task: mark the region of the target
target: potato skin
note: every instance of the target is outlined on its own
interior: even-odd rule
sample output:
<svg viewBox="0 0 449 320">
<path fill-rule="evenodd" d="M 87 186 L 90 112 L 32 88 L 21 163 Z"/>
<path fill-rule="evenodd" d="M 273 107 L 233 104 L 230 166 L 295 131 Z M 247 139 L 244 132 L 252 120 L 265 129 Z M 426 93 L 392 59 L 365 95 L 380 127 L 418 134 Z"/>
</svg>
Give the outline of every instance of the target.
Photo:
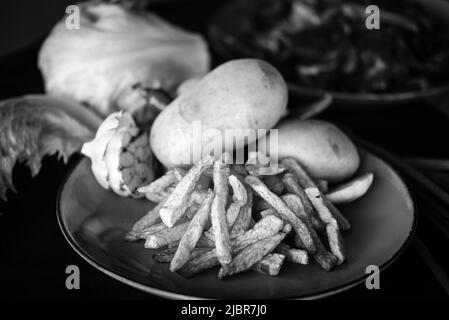
<svg viewBox="0 0 449 320">
<path fill-rule="evenodd" d="M 188 166 L 185 160 L 189 158 L 194 145 L 202 145 L 203 152 L 216 144 L 216 137 L 222 135 L 225 129 L 271 129 L 286 112 L 287 96 L 287 87 L 280 73 L 268 63 L 257 59 L 241 59 L 231 61 L 219 66 L 204 77 L 188 92 L 184 92 L 160 113 L 153 124 L 150 137 L 150 142 L 154 153 L 160 162 L 167 167 Z M 193 133 L 193 125 L 194 121 L 201 121 L 202 131 L 202 139 Z M 226 151 L 232 151 L 234 144 L 230 142 L 224 146 Z M 237 140 L 243 140 L 244 133 L 236 134 Z M 195 155 L 191 160 L 190 165 L 200 159 Z M 252 143 L 255 137 L 247 142 Z"/>
<path fill-rule="evenodd" d="M 281 122 L 278 127 L 278 147 L 279 161 L 286 157 L 293 157 L 300 163 L 313 178 L 327 180 L 331 182 L 336 182 L 344 180 L 353 175 L 358 168 L 360 163 L 360 159 L 357 149 L 351 140 L 340 130 L 334 125 L 325 121 L 313 120 L 303 120 L 289 119 Z"/>
</svg>

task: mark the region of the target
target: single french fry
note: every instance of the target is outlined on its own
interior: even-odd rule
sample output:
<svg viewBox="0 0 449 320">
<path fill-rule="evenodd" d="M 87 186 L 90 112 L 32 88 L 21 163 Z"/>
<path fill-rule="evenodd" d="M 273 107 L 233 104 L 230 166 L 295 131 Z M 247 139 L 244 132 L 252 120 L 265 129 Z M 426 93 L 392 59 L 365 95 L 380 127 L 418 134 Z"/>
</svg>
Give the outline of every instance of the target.
<svg viewBox="0 0 449 320">
<path fill-rule="evenodd" d="M 305 190 L 321 219 L 326 225 L 326 232 L 331 250 L 331 251 L 338 259 L 339 264 L 345 261 L 345 256 L 343 246 L 343 241 L 340 234 L 338 224 L 336 220 L 325 203 L 318 188 L 309 188 Z"/>
<path fill-rule="evenodd" d="M 242 234 L 231 240 L 231 246 L 233 254 L 237 253 L 246 247 L 265 238 L 269 237 L 278 233 L 282 228 L 284 224 L 282 220 L 274 216 L 269 216 L 262 219 L 256 223 L 253 229 L 249 230 Z M 216 249 L 209 249 L 211 250 L 187 262 L 179 271 L 181 275 L 188 278 L 193 276 L 196 274 L 208 269 L 220 265 L 216 255 Z"/>
<path fill-rule="evenodd" d="M 318 190 L 321 198 L 323 198 L 323 203 L 327 206 L 329 210 L 332 215 L 336 220 L 340 229 L 342 230 L 346 230 L 350 229 L 350 223 L 340 212 L 321 192 L 313 181 L 308 175 L 305 170 L 301 167 L 297 161 L 292 158 L 285 158 L 282 162 L 283 165 L 288 168 L 291 173 L 293 173 L 298 182 L 306 192 L 309 188 Z M 313 205 L 313 201 L 312 200 L 307 192 L 306 193 Z"/>
<path fill-rule="evenodd" d="M 309 263 L 309 259 L 307 251 L 299 249 L 290 248 L 287 244 L 283 243 L 281 243 L 276 247 L 276 251 L 281 254 L 285 256 L 286 260 L 295 263 L 299 264 L 306 265 Z"/>
<path fill-rule="evenodd" d="M 125 237 L 126 240 L 131 241 L 135 241 L 143 238 L 144 239 L 146 238 L 142 233 L 143 230 L 152 226 L 156 224 L 161 221 L 159 212 L 166 200 L 166 199 L 159 203 L 145 215 L 141 218 L 134 224 L 132 228 Z M 194 190 L 190 195 L 188 202 L 188 208 L 186 212 L 186 216 L 191 219 L 196 212 L 199 206 L 196 204 L 200 204 L 203 202 L 206 192 Z"/>
<path fill-rule="evenodd" d="M 247 172 L 251 175 L 258 177 L 262 176 L 266 176 L 277 175 L 283 172 L 286 169 L 281 165 L 270 165 L 270 158 L 265 154 L 258 151 L 253 151 L 248 153 L 248 159 L 245 165 Z"/>
<path fill-rule="evenodd" d="M 171 170 L 173 170 L 173 173 L 177 181 L 176 183 L 179 183 L 179 180 L 180 182 L 185 175 L 186 173 L 187 172 L 183 169 L 179 168 L 175 168 Z"/>
<path fill-rule="evenodd" d="M 245 180 L 253 189 L 258 195 L 266 200 L 276 211 L 279 215 L 283 219 L 289 222 L 292 226 L 301 239 L 304 245 L 310 253 L 314 253 L 316 249 L 314 245 L 313 240 L 310 233 L 309 227 L 304 224 L 294 213 L 289 210 L 285 203 L 276 195 L 269 190 L 258 178 L 251 176 L 247 176 Z"/>
<path fill-rule="evenodd" d="M 157 179 L 152 181 L 150 184 L 138 188 L 138 192 L 143 193 L 158 193 L 164 190 L 168 187 L 174 183 L 178 182 L 177 178 L 175 174 L 174 170 L 169 170 L 163 175 Z"/>
<path fill-rule="evenodd" d="M 158 250 L 157 252 L 153 254 L 153 258 L 156 262 L 161 263 L 169 263 L 171 262 L 173 258 L 175 253 L 175 249 L 173 248 L 169 248 L 162 250 Z"/>
<path fill-rule="evenodd" d="M 231 253 L 230 239 L 228 225 L 226 219 L 226 207 L 228 192 L 228 179 L 230 170 L 229 166 L 220 161 L 215 161 L 213 167 L 213 171 L 214 191 L 215 195 L 212 203 L 211 212 L 211 218 L 214 235 L 215 246 L 217 251 L 217 257 L 221 264 L 225 265 L 231 262 L 232 258 Z"/>
<path fill-rule="evenodd" d="M 161 263 L 171 263 L 175 254 L 177 247 L 173 247 L 165 249 L 159 250 L 155 253 L 153 254 L 153 258 L 156 262 Z M 191 254 L 190 259 L 194 259 L 210 250 L 209 248 L 195 248 L 195 249 Z"/>
<path fill-rule="evenodd" d="M 230 175 L 228 179 L 232 189 L 233 193 L 233 198 L 232 196 L 233 201 L 241 206 L 245 205 L 247 202 L 247 194 L 245 186 L 244 186 L 236 176 L 232 175 Z"/>
<path fill-rule="evenodd" d="M 260 273 L 265 274 L 271 276 L 277 276 L 279 273 L 285 259 L 285 256 L 281 254 L 277 253 L 272 253 L 274 254 L 269 254 L 267 255 L 260 261 L 253 266 L 252 269 Z"/>
<path fill-rule="evenodd" d="M 126 235 L 126 239 L 129 241 L 141 240 L 146 239 L 149 235 L 157 233 L 168 228 L 167 226 L 161 222 L 160 222 L 137 232 L 132 233 L 130 232 Z"/>
<path fill-rule="evenodd" d="M 240 182 L 238 178 L 233 175 L 229 175 L 229 182 L 233 190 L 232 201 L 227 210 L 226 211 L 226 219 L 228 228 L 232 228 L 240 212 L 240 210 L 247 202 L 247 194 L 246 189 L 242 183 Z M 205 231 L 205 236 L 214 241 L 214 236 L 213 227 Z"/>
<path fill-rule="evenodd" d="M 327 199 L 336 204 L 341 203 L 348 203 L 356 200 L 366 194 L 370 187 L 374 179 L 373 173 L 367 173 L 339 186 L 330 192 L 326 194 Z"/>
<path fill-rule="evenodd" d="M 169 196 L 172 192 L 177 183 L 182 179 L 183 175 L 185 175 L 185 170 L 178 168 L 168 170 L 166 174 L 155 180 L 148 185 L 139 188 L 138 190 L 141 194 L 142 192 L 148 200 L 159 203 Z"/>
<path fill-rule="evenodd" d="M 159 203 L 163 201 L 166 197 L 166 193 L 161 193 L 148 192 L 144 193 L 145 198 L 150 201 L 155 203 Z"/>
<path fill-rule="evenodd" d="M 324 225 L 319 218 L 306 194 L 304 190 L 298 183 L 294 177 L 292 173 L 287 173 L 281 178 L 287 190 L 291 193 L 297 195 L 300 199 L 303 205 L 305 211 L 310 218 L 313 226 L 316 230 L 324 230 Z"/>
<path fill-rule="evenodd" d="M 340 264 L 344 262 L 346 258 L 345 253 L 344 243 L 339 230 L 338 226 L 336 222 L 334 222 L 334 223 L 326 225 L 326 232 L 330 248 L 332 253 L 336 256 L 338 260 L 338 264 Z"/>
<path fill-rule="evenodd" d="M 266 238 L 247 247 L 241 251 L 232 259 L 231 263 L 226 265 L 221 268 L 218 274 L 218 279 L 222 279 L 228 276 L 238 273 L 242 272 L 249 269 L 258 262 L 262 260 L 265 256 L 273 251 L 285 237 L 287 235 L 283 233 L 279 233 L 275 235 L 267 238 Z"/>
<path fill-rule="evenodd" d="M 266 209 L 262 211 L 258 212 L 257 216 L 258 215 L 261 218 L 263 218 L 269 215 L 276 215 L 276 210 L 273 208 L 270 208 Z"/>
<path fill-rule="evenodd" d="M 190 219 L 192 219 L 195 215 L 200 207 L 200 205 L 196 203 L 194 203 L 186 209 L 186 211 L 185 215 Z"/>
<path fill-rule="evenodd" d="M 313 256 L 323 269 L 328 271 L 337 264 L 338 260 L 334 253 L 335 252 L 330 253 L 328 252 L 316 232 L 311 226 L 310 218 L 305 211 L 301 201 L 299 197 L 295 195 L 291 194 L 287 194 L 282 197 L 289 209 L 296 213 L 302 221 L 309 227 L 314 244 L 316 248 L 316 251 Z M 295 242 L 300 249 L 305 247 L 301 239 L 295 238 Z"/>
<path fill-rule="evenodd" d="M 172 194 L 168 198 L 160 210 L 160 215 L 162 220 L 168 227 L 172 227 L 175 223 L 185 212 L 188 206 L 188 199 L 202 173 L 213 164 L 213 157 L 208 156 L 203 158 L 193 166 L 176 186 Z"/>
<path fill-rule="evenodd" d="M 188 201 L 188 207 L 186 210 L 185 215 L 190 219 L 192 219 L 194 215 L 195 215 L 201 205 L 204 201 L 207 195 L 207 191 L 200 190 L 195 188 L 195 189 L 191 194 Z"/>
<path fill-rule="evenodd" d="M 161 221 L 159 213 L 160 210 L 164 204 L 165 201 L 159 203 L 154 207 L 146 214 L 135 223 L 132 228 L 131 231 L 129 231 L 125 237 L 128 241 L 134 241 L 139 239 L 139 235 L 142 230 L 155 224 Z"/>
<path fill-rule="evenodd" d="M 247 197 L 247 201 L 245 205 L 239 209 L 239 213 L 230 231 L 230 237 L 233 238 L 247 231 L 250 226 L 252 218 L 253 196 L 251 189 L 246 187 Z"/>
<path fill-rule="evenodd" d="M 191 221 L 185 233 L 182 237 L 178 246 L 178 248 L 172 261 L 171 260 L 170 270 L 175 271 L 182 267 L 189 259 L 192 251 L 195 247 L 209 219 L 212 201 L 214 197 L 214 193 L 210 190 L 207 195 L 203 203 L 196 214 Z"/>
<path fill-rule="evenodd" d="M 279 216 L 273 208 L 268 208 L 270 209 L 267 209 L 258 213 L 259 217 L 261 218 L 271 215 Z M 284 221 L 284 226 L 282 230 L 283 233 L 289 234 L 293 229 L 290 223 Z"/>
<path fill-rule="evenodd" d="M 190 221 L 185 222 L 176 225 L 171 228 L 164 229 L 157 233 L 151 234 L 147 237 L 145 244 L 145 248 L 156 249 L 160 248 L 173 242 L 180 240 L 186 231 L 189 225 Z"/>
<path fill-rule="evenodd" d="M 245 167 L 248 173 L 253 176 L 257 177 L 266 176 L 272 176 L 280 174 L 285 171 L 285 167 L 281 165 L 275 166 L 267 166 L 260 164 L 249 164 L 245 166 Z"/>
</svg>

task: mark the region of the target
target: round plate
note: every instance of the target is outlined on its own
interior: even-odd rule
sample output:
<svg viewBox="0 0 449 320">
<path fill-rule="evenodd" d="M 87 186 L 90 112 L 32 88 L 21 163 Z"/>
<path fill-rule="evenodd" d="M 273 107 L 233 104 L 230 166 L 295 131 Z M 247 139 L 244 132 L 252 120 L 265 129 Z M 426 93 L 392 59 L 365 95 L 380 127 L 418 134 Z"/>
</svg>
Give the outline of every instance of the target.
<svg viewBox="0 0 449 320">
<path fill-rule="evenodd" d="M 404 184 L 395 172 L 382 160 L 368 153 L 362 152 L 362 161 L 359 173 L 374 172 L 375 178 L 372 187 L 364 197 L 351 204 L 340 206 L 342 212 L 351 221 L 352 229 L 343 234 L 347 252 L 347 262 L 330 272 L 325 272 L 314 262 L 307 266 L 296 265 L 286 261 L 278 277 L 269 277 L 253 271 L 248 271 L 221 281 L 216 278 L 218 268 L 211 269 L 191 279 L 185 279 L 176 273 L 170 272 L 167 264 L 161 264 L 152 260 L 153 250 L 145 249 L 142 242 L 129 243 L 124 240 L 124 236 L 134 223 L 154 205 L 143 198 L 138 200 L 120 197 L 100 187 L 91 173 L 90 160 L 83 157 L 67 178 L 60 191 L 57 207 L 58 220 L 63 233 L 70 244 L 86 261 L 110 276 L 129 285 L 156 295 L 171 298 L 271 299 L 286 298 L 317 298 L 337 293 L 364 281 L 367 275 L 365 271 L 368 265 L 377 265 L 381 270 L 394 261 L 409 243 L 416 227 L 416 220 L 413 202 Z"/>
</svg>

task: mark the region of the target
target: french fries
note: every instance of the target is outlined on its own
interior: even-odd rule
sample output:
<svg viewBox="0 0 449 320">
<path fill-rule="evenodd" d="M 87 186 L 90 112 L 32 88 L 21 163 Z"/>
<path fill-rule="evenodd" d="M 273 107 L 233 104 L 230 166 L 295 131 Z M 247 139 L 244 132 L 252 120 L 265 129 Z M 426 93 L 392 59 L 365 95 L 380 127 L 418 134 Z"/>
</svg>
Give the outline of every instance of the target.
<svg viewBox="0 0 449 320">
<path fill-rule="evenodd" d="M 338 262 L 335 256 L 327 251 L 321 240 L 313 228 L 311 223 L 310 218 L 305 211 L 301 202 L 300 198 L 295 195 L 287 194 L 282 197 L 289 209 L 296 213 L 299 219 L 301 219 L 309 228 L 316 250 L 316 252 L 312 252 L 314 258 L 321 267 L 328 271 Z M 306 248 L 303 243 L 302 239 L 298 239 L 298 247 L 302 248 Z"/>
<path fill-rule="evenodd" d="M 250 226 L 252 217 L 253 195 L 250 189 L 246 189 L 247 195 L 247 201 L 245 205 L 240 209 L 239 214 L 236 219 L 230 231 L 230 237 L 233 238 L 245 232 Z"/>
<path fill-rule="evenodd" d="M 287 221 L 291 224 L 295 231 L 301 239 L 305 247 L 309 252 L 314 253 L 316 249 L 314 245 L 313 241 L 311 237 L 309 228 L 292 212 L 288 208 L 284 202 L 276 195 L 269 190 L 258 178 L 251 176 L 247 176 L 245 180 L 253 189 L 259 196 L 263 198 L 276 210 L 279 215 L 283 219 Z"/>
<path fill-rule="evenodd" d="M 324 196 L 316 185 L 301 166 L 292 158 L 285 158 L 282 162 L 294 175 L 297 180 L 307 194 L 307 189 L 313 188 L 319 191 L 320 196 L 329 210 L 336 220 L 341 230 L 346 230 L 350 229 L 350 225 L 349 221 L 345 218 L 333 204 Z M 309 198 L 313 205 L 313 202 L 308 195 Z"/>
<path fill-rule="evenodd" d="M 162 207 L 163 206 L 165 201 L 159 203 L 146 214 L 135 223 L 132 228 L 127 234 L 125 238 L 129 241 L 134 241 L 139 239 L 139 235 L 143 229 L 151 226 L 155 224 L 159 221 L 161 221 L 159 212 Z"/>
<path fill-rule="evenodd" d="M 339 227 L 337 221 L 331 213 L 327 203 L 325 204 L 320 191 L 316 188 L 306 188 L 306 193 L 317 211 L 321 219 L 326 226 L 326 232 L 331 250 L 331 251 L 338 259 L 339 264 L 343 263 L 345 259 L 345 255 L 343 247 L 342 239 L 339 231 Z"/>
<path fill-rule="evenodd" d="M 300 199 L 306 213 L 310 218 L 311 222 L 315 229 L 319 230 L 323 230 L 324 226 L 315 212 L 313 207 L 304 190 L 296 181 L 291 173 L 287 173 L 283 176 L 282 180 L 287 190 L 291 193 L 297 195 Z"/>
<path fill-rule="evenodd" d="M 170 169 L 165 175 L 139 190 L 153 197 L 160 197 L 160 202 L 136 223 L 125 237 L 130 241 L 145 239 L 145 248 L 160 249 L 152 255 L 156 262 L 170 263 L 170 270 L 188 278 L 208 269 L 220 266 L 217 278 L 221 279 L 250 269 L 270 276 L 277 276 L 286 261 L 300 265 L 307 265 L 312 257 L 324 270 L 329 271 L 346 260 L 344 244 L 340 231 L 350 228 L 350 224 L 331 201 L 348 201 L 364 194 L 372 181 L 372 176 L 365 175 L 338 187 L 326 196 L 327 182 L 314 182 L 294 159 L 288 158 L 283 160 L 279 170 L 275 172 L 262 172 L 268 168 L 259 163 L 242 165 L 229 165 L 230 156 L 224 153 L 219 161 L 209 157 L 203 158 L 187 172 L 181 169 Z M 294 237 L 285 237 L 294 231 Z"/>
<path fill-rule="evenodd" d="M 160 217 L 160 211 L 166 200 L 165 198 L 163 201 L 159 203 L 145 215 L 134 224 L 131 231 L 129 231 L 125 237 L 129 241 L 135 241 L 141 239 L 146 239 L 146 234 L 144 230 L 156 224 L 160 221 L 162 221 Z M 206 192 L 194 190 L 191 194 L 188 201 L 188 208 L 186 211 L 186 216 L 191 219 L 198 209 L 200 204 L 204 201 L 204 199 Z"/>
<path fill-rule="evenodd" d="M 155 180 L 148 185 L 138 188 L 138 192 L 143 193 L 148 200 L 155 202 L 161 202 L 166 198 L 169 193 L 169 188 L 175 184 L 176 185 L 182 178 L 185 174 L 185 171 L 179 168 L 174 168 L 176 169 L 168 170 L 166 174 Z"/>
<path fill-rule="evenodd" d="M 284 255 L 277 253 L 273 253 L 275 254 L 269 254 L 266 256 L 260 261 L 255 264 L 252 268 L 254 270 L 260 273 L 265 274 L 271 276 L 277 276 L 279 273 L 283 264 L 285 259 Z"/>
<path fill-rule="evenodd" d="M 174 247 L 170 248 L 159 250 L 153 255 L 153 259 L 157 262 L 162 263 L 171 263 L 177 250 L 177 247 Z M 191 252 L 190 258 L 188 259 L 194 259 L 210 250 L 209 248 L 195 248 L 195 250 Z"/>
<path fill-rule="evenodd" d="M 299 249 L 291 248 L 286 244 L 285 243 L 281 243 L 276 247 L 276 251 L 284 256 L 286 260 L 291 262 L 303 265 L 307 265 L 309 263 L 309 259 L 307 251 Z"/>
<path fill-rule="evenodd" d="M 171 243 L 181 239 L 188 227 L 190 222 L 188 221 L 174 226 L 175 227 L 165 229 L 160 231 L 156 233 L 150 234 L 146 239 L 145 244 L 145 248 L 156 249 L 163 247 Z"/>
<path fill-rule="evenodd" d="M 264 218 L 255 224 L 254 228 L 238 236 L 230 242 L 233 253 L 237 253 L 246 247 L 263 239 L 271 236 L 280 232 L 283 226 L 283 222 L 278 218 L 274 216 L 269 216 Z M 182 276 L 189 278 L 203 271 L 219 265 L 219 263 L 216 252 L 216 248 L 211 250 L 186 263 L 179 271 Z"/>
<path fill-rule="evenodd" d="M 212 156 L 207 156 L 194 165 L 191 170 L 187 173 L 177 185 L 171 194 L 167 199 L 160 210 L 159 213 L 162 220 L 170 229 L 175 223 L 185 212 L 187 208 L 187 202 L 189 197 L 201 175 L 204 171 L 212 165 L 214 160 Z"/>
<path fill-rule="evenodd" d="M 228 193 L 228 179 L 230 172 L 229 166 L 220 161 L 216 161 L 213 166 L 213 170 L 214 188 L 215 196 L 212 203 L 211 212 L 211 218 L 214 236 L 215 245 L 218 259 L 223 266 L 230 263 L 232 259 L 231 252 L 230 239 L 228 225 L 226 219 L 226 205 Z"/>
<path fill-rule="evenodd" d="M 330 192 L 326 194 L 327 199 L 336 204 L 341 203 L 348 203 L 356 200 L 364 195 L 369 189 L 374 179 L 374 175 L 371 173 L 367 173 L 348 182 L 336 188 Z"/>
<path fill-rule="evenodd" d="M 206 197 L 203 203 L 196 214 L 191 221 L 187 229 L 181 239 L 174 257 L 171 262 L 170 269 L 171 271 L 175 271 L 179 269 L 190 259 L 191 253 L 200 237 L 208 221 L 210 216 L 210 212 L 212 201 L 214 198 L 214 194 L 211 190 Z"/>
<path fill-rule="evenodd" d="M 278 233 L 278 234 L 264 239 L 258 242 L 252 244 L 248 246 L 236 255 L 232 261 L 232 262 L 226 265 L 221 268 L 218 274 L 218 279 L 223 279 L 223 278 L 249 269 L 258 262 L 262 260 L 265 256 L 274 250 L 285 237 L 287 235 L 283 233 Z"/>
<path fill-rule="evenodd" d="M 228 228 L 232 228 L 239 215 L 241 208 L 246 205 L 247 201 L 247 192 L 245 188 L 238 178 L 233 175 L 229 175 L 229 182 L 232 188 L 233 192 L 232 201 L 226 211 L 226 219 Z M 210 229 L 205 232 L 205 236 L 214 241 L 214 233 L 211 227 Z"/>
</svg>

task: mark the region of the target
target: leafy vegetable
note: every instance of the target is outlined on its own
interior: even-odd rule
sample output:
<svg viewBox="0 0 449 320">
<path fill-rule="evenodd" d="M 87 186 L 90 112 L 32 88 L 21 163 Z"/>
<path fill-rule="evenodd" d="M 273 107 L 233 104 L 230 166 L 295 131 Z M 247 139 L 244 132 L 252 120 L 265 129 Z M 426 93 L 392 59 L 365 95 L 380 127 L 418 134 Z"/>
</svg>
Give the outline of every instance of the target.
<svg viewBox="0 0 449 320">
<path fill-rule="evenodd" d="M 83 143 L 93 138 L 96 128 L 101 120 L 86 110 L 83 106 L 59 99 L 42 96 L 29 96 L 16 98 L 0 102 L 0 198 L 6 200 L 6 193 L 8 189 L 15 191 L 12 179 L 12 174 L 14 166 L 17 162 L 26 163 L 34 177 L 40 170 L 42 158 L 47 155 L 57 154 L 66 162 L 73 153 L 79 151 Z"/>
<path fill-rule="evenodd" d="M 108 4 L 95 1 L 88 1 L 80 4 L 80 28 L 72 30 L 67 28 L 65 18 L 57 23 L 43 44 L 39 53 L 38 63 L 44 79 L 46 92 L 53 95 L 64 96 L 89 105 L 104 117 L 115 111 L 124 110 L 132 114 L 148 103 L 146 98 L 138 88 L 164 89 L 172 94 L 180 83 L 192 77 L 204 75 L 209 69 L 209 55 L 206 43 L 201 36 L 181 29 L 170 24 L 156 15 L 140 9 L 127 7 L 122 4 Z"/>
</svg>

